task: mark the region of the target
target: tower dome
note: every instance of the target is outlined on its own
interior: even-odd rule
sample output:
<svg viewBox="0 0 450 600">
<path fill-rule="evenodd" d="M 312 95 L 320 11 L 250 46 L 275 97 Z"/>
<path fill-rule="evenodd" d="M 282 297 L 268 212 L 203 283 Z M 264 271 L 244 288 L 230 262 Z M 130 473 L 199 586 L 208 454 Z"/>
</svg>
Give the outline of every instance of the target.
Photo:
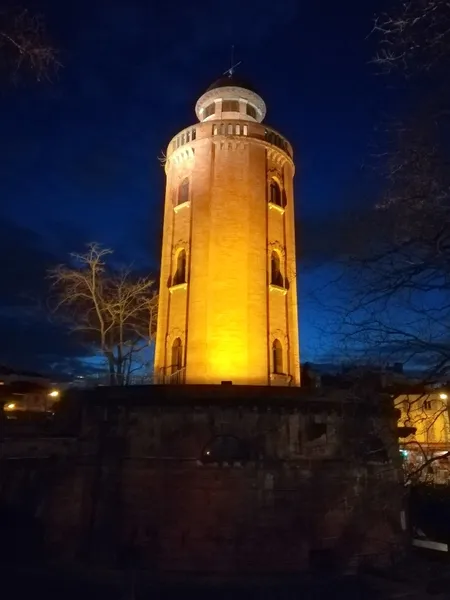
<svg viewBox="0 0 450 600">
<path fill-rule="evenodd" d="M 195 109 L 197 117 L 201 122 L 210 120 L 233 119 L 239 119 L 257 122 L 262 122 L 266 114 L 266 105 L 261 97 L 248 82 L 232 73 L 230 73 L 221 77 L 211 84 L 203 95 L 198 99 Z"/>
<path fill-rule="evenodd" d="M 237 76 L 233 73 L 234 74 L 230 74 L 224 75 L 215 81 L 208 87 L 207 91 L 210 91 L 214 89 L 226 87 L 238 87 L 257 93 L 255 89 L 250 85 L 248 81 L 242 78 Z"/>
</svg>

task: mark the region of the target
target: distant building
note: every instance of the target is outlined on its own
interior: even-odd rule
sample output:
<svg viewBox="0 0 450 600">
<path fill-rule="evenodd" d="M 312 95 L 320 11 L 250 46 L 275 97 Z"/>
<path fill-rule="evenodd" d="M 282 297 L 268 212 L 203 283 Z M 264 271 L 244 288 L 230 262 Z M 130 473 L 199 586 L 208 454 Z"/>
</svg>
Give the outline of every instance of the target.
<svg viewBox="0 0 450 600">
<path fill-rule="evenodd" d="M 60 394 L 59 389 L 53 385 L 49 379 L 39 374 L 34 372 L 15 370 L 5 366 L 0 366 L 0 406 L 7 415 L 8 418 L 15 418 L 19 413 L 30 412 L 51 412 L 55 402 L 58 402 Z"/>
<path fill-rule="evenodd" d="M 367 363 L 325 364 L 304 363 L 302 367 L 302 385 L 306 385 L 309 387 L 329 387 L 348 388 L 361 383 L 371 386 L 378 390 L 386 389 L 393 385 L 409 385 L 415 381 L 410 374 L 404 373 L 402 364 L 398 363 L 381 365 Z"/>
<path fill-rule="evenodd" d="M 321 369 L 321 365 L 306 363 L 302 366 L 302 385 L 312 388 L 335 389 L 349 389 L 361 387 L 372 391 L 385 392 L 391 395 L 395 407 L 398 411 L 399 444 L 404 463 L 406 480 L 415 479 L 436 484 L 450 484 L 450 429 L 449 408 L 450 390 L 445 387 L 428 386 L 418 383 L 420 379 L 416 374 L 412 376 L 404 372 L 401 364 L 379 366 L 375 365 L 346 365 L 342 366 L 328 365 L 326 369 Z"/>
<path fill-rule="evenodd" d="M 9 367 L 4 365 L 0 365 L 0 385 L 7 385 L 16 382 L 33 382 L 39 385 L 45 386 L 46 385 L 50 385 L 50 380 L 42 375 L 38 373 L 30 371 L 20 370 L 13 369 Z"/>
<path fill-rule="evenodd" d="M 410 392 L 395 395 L 394 403 L 399 412 L 400 447 L 405 463 L 406 477 L 415 477 L 423 481 L 427 481 L 438 484 L 450 484 L 450 445 L 449 400 L 450 393 L 444 389 L 434 390 L 412 388 Z"/>
</svg>

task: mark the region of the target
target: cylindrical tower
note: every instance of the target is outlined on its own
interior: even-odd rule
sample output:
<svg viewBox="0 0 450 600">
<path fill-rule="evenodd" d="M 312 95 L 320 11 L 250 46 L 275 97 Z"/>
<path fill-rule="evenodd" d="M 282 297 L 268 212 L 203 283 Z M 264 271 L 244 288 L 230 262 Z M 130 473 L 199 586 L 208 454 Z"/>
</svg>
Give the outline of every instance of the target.
<svg viewBox="0 0 450 600">
<path fill-rule="evenodd" d="M 293 185 L 294 168 L 292 148 L 284 137 L 262 123 L 266 112 L 265 102 L 251 87 L 231 74 L 217 80 L 196 103 L 196 113 L 200 122 L 180 132 L 169 144 L 165 168 L 167 176 L 161 268 L 160 298 L 155 357 L 155 374 L 157 381 L 166 383 L 219 384 L 224 381 L 248 385 L 300 385 L 300 371 L 297 306 Z"/>
</svg>

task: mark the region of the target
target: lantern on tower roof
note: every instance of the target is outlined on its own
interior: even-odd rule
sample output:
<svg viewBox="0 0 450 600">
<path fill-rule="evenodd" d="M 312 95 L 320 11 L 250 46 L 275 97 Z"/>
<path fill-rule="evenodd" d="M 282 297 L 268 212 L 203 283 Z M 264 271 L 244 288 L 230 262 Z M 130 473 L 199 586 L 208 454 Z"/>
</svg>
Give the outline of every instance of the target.
<svg viewBox="0 0 450 600">
<path fill-rule="evenodd" d="M 231 118 L 262 122 L 266 114 L 266 106 L 262 98 L 248 82 L 230 70 L 225 74 L 210 85 L 206 91 L 199 99 L 196 104 L 195 110 L 199 121 L 211 120 L 215 118 L 227 119 Z"/>
</svg>

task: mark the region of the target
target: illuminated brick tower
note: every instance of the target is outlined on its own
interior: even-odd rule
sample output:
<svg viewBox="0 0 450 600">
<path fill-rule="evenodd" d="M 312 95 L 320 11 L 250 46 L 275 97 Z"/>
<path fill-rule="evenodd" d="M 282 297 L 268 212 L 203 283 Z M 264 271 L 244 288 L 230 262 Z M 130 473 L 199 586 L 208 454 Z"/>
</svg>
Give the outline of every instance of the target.
<svg viewBox="0 0 450 600">
<path fill-rule="evenodd" d="M 285 138 L 262 123 L 266 113 L 265 102 L 251 87 L 231 74 L 216 81 L 196 102 L 196 114 L 200 122 L 180 132 L 169 144 L 165 169 L 167 177 L 161 267 L 160 300 L 155 357 L 155 374 L 157 381 L 166 383 L 219 384 L 224 381 L 247 385 L 300 385 L 300 372 L 298 332 L 293 191 L 294 166 L 292 148 Z"/>
</svg>

